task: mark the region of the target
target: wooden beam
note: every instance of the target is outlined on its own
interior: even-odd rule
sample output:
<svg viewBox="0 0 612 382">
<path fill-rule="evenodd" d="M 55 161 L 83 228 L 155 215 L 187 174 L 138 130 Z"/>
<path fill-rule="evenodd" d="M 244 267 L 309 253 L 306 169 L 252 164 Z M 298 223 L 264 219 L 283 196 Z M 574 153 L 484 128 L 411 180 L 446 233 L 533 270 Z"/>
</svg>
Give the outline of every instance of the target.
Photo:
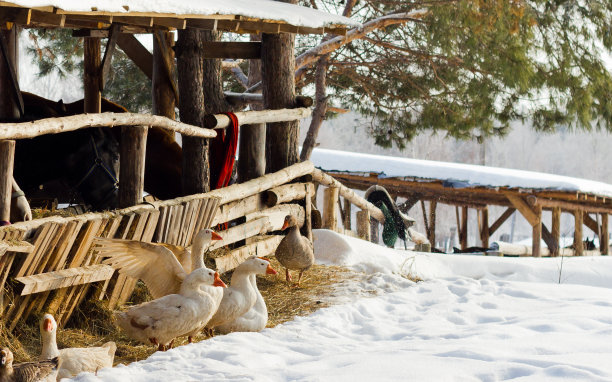
<svg viewBox="0 0 612 382">
<path fill-rule="evenodd" d="M 541 218 L 542 214 L 542 210 L 541 206 L 536 206 L 534 211 L 533 211 L 536 216 L 536 222 L 532 226 L 532 257 L 542 257 L 541 250 L 542 228 L 542 222 Z"/>
<path fill-rule="evenodd" d="M 368 241 L 372 241 L 370 236 L 371 232 L 370 227 L 370 215 L 368 210 L 361 210 L 357 212 L 357 233 L 360 238 Z"/>
<path fill-rule="evenodd" d="M 588 212 L 583 212 L 583 222 L 585 226 L 592 230 L 595 234 L 599 236 L 599 227 L 600 229 L 598 222 L 590 216 Z"/>
<path fill-rule="evenodd" d="M 0 222 L 9 222 L 10 218 L 10 210 L 12 189 L 13 169 L 15 145 L 15 140 L 0 140 Z"/>
<path fill-rule="evenodd" d="M 203 58 L 208 59 L 223 58 L 246 59 L 257 59 L 261 58 L 261 42 L 256 41 L 240 42 L 214 41 L 216 42 L 203 42 Z"/>
<path fill-rule="evenodd" d="M 582 211 L 574 211 L 575 224 L 574 239 L 574 248 L 576 256 L 581 256 L 584 254 L 583 237 L 583 215 Z"/>
<path fill-rule="evenodd" d="M 331 186 L 324 191 L 324 198 L 323 221 L 323 229 L 329 229 L 335 231 L 338 229 L 338 215 L 337 202 L 339 194 L 339 188 Z"/>
<path fill-rule="evenodd" d="M 537 215 L 527 203 L 520 197 L 510 193 L 505 193 L 506 196 L 511 203 L 525 218 L 531 226 L 542 223 L 541 222 Z"/>
<path fill-rule="evenodd" d="M 609 233 L 608 218 L 608 214 L 602 214 L 601 217 L 601 223 L 600 246 L 600 251 L 602 255 L 608 255 L 609 253 Z"/>
<path fill-rule="evenodd" d="M 282 203 L 288 202 L 304 198 L 309 191 L 311 195 L 314 191 L 314 187 L 312 183 L 291 183 L 272 188 L 263 193 L 263 198 L 264 202 L 268 207 L 272 207 Z"/>
<path fill-rule="evenodd" d="M 150 79 L 152 79 L 153 67 L 153 55 L 131 34 L 120 33 L 117 39 L 117 44 L 145 75 Z"/>
<path fill-rule="evenodd" d="M 84 89 L 84 113 L 101 113 L 101 64 L 100 58 L 101 50 L 101 41 L 99 38 L 87 37 L 84 40 L 84 81 L 83 85 Z"/>
<path fill-rule="evenodd" d="M 309 117 L 311 113 L 311 110 L 307 108 L 297 108 L 293 109 L 282 109 L 272 110 L 252 111 L 236 112 L 235 114 L 238 119 L 240 125 L 247 124 L 268 123 L 273 122 L 294 121 Z M 203 127 L 211 129 L 222 129 L 227 127 L 231 122 L 229 117 L 224 114 L 209 114 L 204 117 Z"/>
<path fill-rule="evenodd" d="M 109 75 L 111 66 L 112 58 L 116 47 L 116 43 L 120 28 L 119 24 L 113 24 L 110 29 L 109 36 L 103 58 L 101 64 L 100 85 L 100 89 L 103 90 Z"/>
<path fill-rule="evenodd" d="M 126 127 L 122 127 L 121 135 L 120 156 L 120 170 L 119 207 L 122 208 L 128 207 L 142 203 L 144 188 L 144 178 L 146 147 L 148 126 L 139 126 L 134 128 Z"/>
<path fill-rule="evenodd" d="M 187 26 L 187 21 L 184 19 L 168 18 L 154 17 L 153 20 L 153 25 L 156 26 L 160 26 L 173 29 L 185 29 Z"/>
<path fill-rule="evenodd" d="M 216 267 L 219 273 L 224 273 L 235 268 L 249 257 L 255 255 L 260 256 L 269 256 L 273 255 L 280 242 L 284 236 L 280 235 L 272 235 L 274 236 L 258 237 L 259 240 L 233 250 L 228 254 L 214 259 Z"/>
<path fill-rule="evenodd" d="M 489 235 L 493 235 L 501 226 L 516 210 L 516 209 L 512 207 L 508 207 L 502 214 L 489 228 Z"/>
<path fill-rule="evenodd" d="M 5 23 L 9 22 L 14 24 L 26 26 L 30 24 L 31 20 L 32 13 L 32 9 L 27 8 L 9 7 L 2 7 L 0 13 L 0 23 Z"/>
<path fill-rule="evenodd" d="M 110 279 L 114 273 L 114 269 L 107 265 L 99 264 L 74 268 L 70 268 L 52 272 L 42 273 L 28 276 L 18 277 L 15 279 L 24 285 L 21 296 L 63 288 L 106 280 Z"/>
<path fill-rule="evenodd" d="M 561 207 L 555 207 L 552 211 L 551 233 L 552 239 L 555 243 L 559 243 L 560 241 L 561 211 Z M 559 256 L 559 244 L 556 249 L 557 250 L 551 251 L 551 256 Z"/>
<path fill-rule="evenodd" d="M 154 70 L 152 79 L 153 81 L 154 94 L 158 91 L 162 97 L 158 96 L 157 104 L 165 99 L 168 104 L 164 113 L 160 113 L 160 110 L 154 114 L 162 115 L 174 119 L 174 107 L 179 101 L 179 93 L 175 79 L 176 77 L 174 62 L 174 53 L 171 48 L 173 40 L 172 34 L 168 32 L 156 31 L 153 35 L 154 39 L 153 70 Z M 168 94 L 170 90 L 171 94 Z"/>
<path fill-rule="evenodd" d="M 489 237 L 490 239 L 489 223 L 488 208 L 483 208 L 485 209 L 480 210 L 480 229 L 481 243 L 482 247 L 487 248 L 489 247 Z"/>
<path fill-rule="evenodd" d="M 13 105 L 7 104 L 3 107 L 1 104 L 7 103 L 7 100 L 0 102 L 0 107 L 6 108 L 16 107 L 20 117 L 24 114 L 24 105 L 19 85 L 16 67 L 17 59 L 17 46 L 18 42 L 17 38 L 16 27 L 14 27 L 8 31 L 0 31 L 0 56 L 2 56 L 2 60 L 0 63 L 0 78 L 2 76 L 0 88 L 3 88 L 3 95 L 10 91 L 10 97 Z M 0 112 L 0 115 L 6 113 Z M 4 90 L 7 86 L 9 89 Z"/>
</svg>

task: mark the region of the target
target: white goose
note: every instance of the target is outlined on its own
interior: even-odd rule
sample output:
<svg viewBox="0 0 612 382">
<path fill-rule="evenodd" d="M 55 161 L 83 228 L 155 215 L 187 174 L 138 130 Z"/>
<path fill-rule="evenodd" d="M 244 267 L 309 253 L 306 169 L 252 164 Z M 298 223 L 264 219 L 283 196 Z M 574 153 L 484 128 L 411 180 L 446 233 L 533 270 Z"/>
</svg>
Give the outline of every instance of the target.
<svg viewBox="0 0 612 382">
<path fill-rule="evenodd" d="M 158 346 L 158 350 L 165 350 L 172 346 L 173 341 L 176 337 L 188 335 L 191 343 L 191 334 L 200 328 L 203 328 L 216 311 L 223 297 L 223 288 L 216 288 L 225 286 L 218 273 L 207 268 L 198 268 L 185 277 L 180 288 L 180 294 L 171 294 L 152 301 L 147 302 L 134 306 L 123 312 L 114 311 L 114 316 L 117 323 L 126 333 L 130 337 L 144 343 L 152 343 Z"/>
<path fill-rule="evenodd" d="M 252 256 L 239 265 L 234 271 L 231 278 L 230 287 L 223 291 L 223 299 L 217 311 L 207 324 L 209 335 L 215 327 L 222 325 L 230 324 L 253 308 L 260 295 L 255 283 L 251 280 L 251 276 L 255 277 L 256 274 L 275 274 L 277 273 L 270 265 L 269 261 L 258 257 Z"/>
<path fill-rule="evenodd" d="M 100 369 L 106 367 L 112 367 L 115 353 L 117 347 L 115 343 L 111 341 L 106 343 L 99 347 L 81 348 L 72 348 L 58 349 L 56 340 L 57 324 L 54 318 L 51 314 L 45 314 L 40 324 L 40 329 L 42 340 L 42 351 L 39 360 L 47 360 L 55 357 L 59 357 L 59 368 L 57 376 L 58 381 L 63 378 L 70 378 L 82 372 L 95 372 Z"/>
<path fill-rule="evenodd" d="M 204 267 L 204 253 L 210 245 L 213 240 L 222 240 L 221 236 L 210 229 L 203 229 L 195 236 L 191 249 L 167 244 L 155 243 L 147 243 L 135 240 L 111 239 L 98 237 L 94 239 L 94 248 L 101 256 L 109 258 L 102 262 L 110 265 L 121 273 L 143 281 L 149 290 L 153 298 L 159 298 L 169 294 L 178 293 L 185 277 L 195 269 Z"/>
<path fill-rule="evenodd" d="M 216 330 L 223 334 L 226 334 L 232 332 L 259 332 L 265 328 L 268 320 L 268 312 L 266 304 L 257 286 L 255 273 L 254 274 L 249 275 L 249 281 L 256 294 L 256 301 L 252 308 L 245 313 L 234 320 L 217 326 Z M 274 274 L 278 273 L 271 267 L 266 270 L 266 274 Z M 262 259 L 267 261 L 267 259 L 263 258 Z"/>
</svg>

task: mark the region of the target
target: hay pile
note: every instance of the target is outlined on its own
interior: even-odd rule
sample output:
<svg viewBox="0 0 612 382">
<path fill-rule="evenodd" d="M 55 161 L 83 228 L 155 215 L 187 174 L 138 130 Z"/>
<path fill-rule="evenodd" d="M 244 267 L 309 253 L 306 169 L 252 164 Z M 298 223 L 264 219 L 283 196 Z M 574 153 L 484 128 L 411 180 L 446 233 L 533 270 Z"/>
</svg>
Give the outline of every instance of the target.
<svg viewBox="0 0 612 382">
<path fill-rule="evenodd" d="M 268 328 L 291 320 L 295 317 L 307 315 L 319 309 L 330 305 L 328 297 L 332 296 L 335 284 L 360 276 L 356 273 L 341 267 L 315 265 L 303 275 L 299 289 L 286 283 L 283 269 L 273 257 L 270 264 L 279 272 L 276 276 L 268 275 L 264 277 L 258 277 L 258 286 L 267 304 L 269 315 Z M 102 302 L 92 300 L 81 305 L 63 329 L 58 330 L 57 340 L 59 348 L 98 346 L 108 341 L 115 341 L 117 345 L 115 364 L 123 363 L 125 364 L 144 359 L 156 351 L 154 346 L 141 344 L 126 337 L 123 332 L 114 326 L 112 319 L 112 312 L 105 308 Z M 0 327 L 0 342 L 9 345 L 15 354 L 15 362 L 36 360 L 41 349 L 39 329 L 39 317 L 34 317 L 27 322 L 19 324 L 12 335 Z M 144 285 L 139 281 L 130 301 L 137 303 L 149 300 L 150 296 Z M 175 346 L 179 346 L 187 342 L 186 338 L 175 340 Z M 229 282 L 231 271 L 221 277 L 224 281 Z M 200 334 L 194 341 L 206 340 L 206 335 Z M 296 273 L 294 279 L 298 279 Z"/>
</svg>

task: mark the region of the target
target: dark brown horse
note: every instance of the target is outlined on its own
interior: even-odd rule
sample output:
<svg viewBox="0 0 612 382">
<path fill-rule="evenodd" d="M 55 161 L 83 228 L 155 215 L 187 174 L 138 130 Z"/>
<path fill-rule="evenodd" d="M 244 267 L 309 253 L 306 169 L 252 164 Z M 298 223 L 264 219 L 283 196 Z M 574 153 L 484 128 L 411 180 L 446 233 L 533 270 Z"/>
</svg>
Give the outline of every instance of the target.
<svg viewBox="0 0 612 382">
<path fill-rule="evenodd" d="M 58 134 L 45 135 L 31 139 L 22 139 L 17 141 L 14 176 L 21 187 L 28 195 L 51 197 L 64 201 L 79 200 L 89 205 L 95 210 L 109 209 L 116 206 L 117 198 L 117 176 L 118 158 L 121 128 L 93 128 Z M 161 199 L 173 198 L 181 195 L 181 148 L 174 140 L 173 135 L 160 128 L 153 127 L 148 132 L 145 172 L 145 191 Z M 71 115 L 83 113 L 83 100 L 65 104 L 61 101 L 52 101 L 30 93 L 23 92 L 25 111 L 22 121 Z M 125 108 L 103 98 L 102 103 L 102 112 L 128 112 Z"/>
</svg>

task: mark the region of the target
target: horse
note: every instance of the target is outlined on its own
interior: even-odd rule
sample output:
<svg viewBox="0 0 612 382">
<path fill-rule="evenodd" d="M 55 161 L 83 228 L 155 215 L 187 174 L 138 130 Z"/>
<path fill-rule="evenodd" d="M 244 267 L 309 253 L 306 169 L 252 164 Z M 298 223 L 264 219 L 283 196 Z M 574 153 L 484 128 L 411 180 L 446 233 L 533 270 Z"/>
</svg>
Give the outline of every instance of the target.
<svg viewBox="0 0 612 382">
<path fill-rule="evenodd" d="M 121 134 L 121 127 L 107 128 L 94 128 L 38 137 L 31 139 L 18 140 L 15 157 L 15 178 L 22 186 L 29 196 L 53 197 L 60 198 L 63 202 L 83 200 L 93 210 L 116 208 L 118 195 L 117 189 L 118 157 Z M 173 133 L 158 127 L 151 127 L 148 132 L 145 166 L 145 191 L 160 199 L 171 199 L 182 195 L 181 179 L 182 175 L 182 149 L 174 139 Z M 70 103 L 49 100 L 27 92 L 22 92 L 25 109 L 24 115 L 20 121 L 27 121 L 80 114 L 84 109 L 84 99 Z M 126 108 L 102 97 L 101 108 L 103 112 L 129 112 Z"/>
</svg>

